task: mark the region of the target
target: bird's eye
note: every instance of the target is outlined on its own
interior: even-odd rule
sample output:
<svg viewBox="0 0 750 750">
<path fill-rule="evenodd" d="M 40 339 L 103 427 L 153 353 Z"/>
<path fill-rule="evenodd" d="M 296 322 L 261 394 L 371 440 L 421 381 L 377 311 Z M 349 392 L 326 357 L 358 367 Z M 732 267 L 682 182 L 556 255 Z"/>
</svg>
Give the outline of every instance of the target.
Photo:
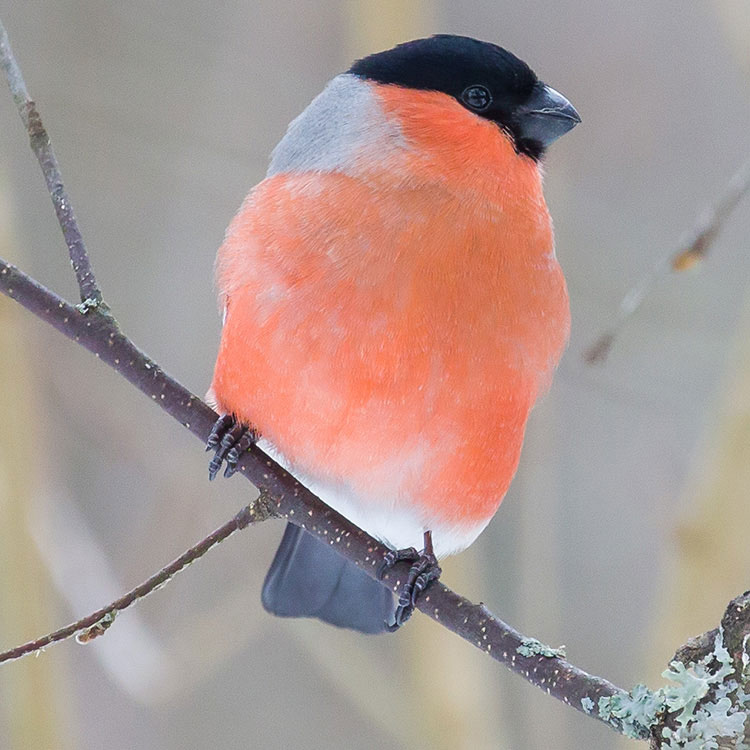
<svg viewBox="0 0 750 750">
<path fill-rule="evenodd" d="M 473 85 L 466 88 L 461 95 L 462 102 L 470 108 L 476 111 L 483 111 L 487 109 L 492 102 L 492 97 L 490 92 L 485 86 L 479 85 Z"/>
</svg>

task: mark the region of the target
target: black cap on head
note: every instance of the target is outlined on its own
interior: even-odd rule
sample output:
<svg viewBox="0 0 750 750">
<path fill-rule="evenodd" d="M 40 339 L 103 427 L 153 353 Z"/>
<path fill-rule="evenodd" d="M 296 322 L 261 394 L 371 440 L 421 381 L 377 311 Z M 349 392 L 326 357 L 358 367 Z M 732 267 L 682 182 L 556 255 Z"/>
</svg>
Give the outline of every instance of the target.
<svg viewBox="0 0 750 750">
<path fill-rule="evenodd" d="M 392 84 L 415 89 L 440 91 L 452 97 L 475 114 L 498 123 L 511 137 L 517 151 L 538 160 L 549 144 L 580 121 L 577 111 L 562 96 L 542 83 L 528 65 L 508 51 L 496 45 L 467 37 L 451 35 L 437 35 L 401 44 L 390 50 L 371 55 L 356 62 L 347 72 L 382 84 Z"/>
</svg>

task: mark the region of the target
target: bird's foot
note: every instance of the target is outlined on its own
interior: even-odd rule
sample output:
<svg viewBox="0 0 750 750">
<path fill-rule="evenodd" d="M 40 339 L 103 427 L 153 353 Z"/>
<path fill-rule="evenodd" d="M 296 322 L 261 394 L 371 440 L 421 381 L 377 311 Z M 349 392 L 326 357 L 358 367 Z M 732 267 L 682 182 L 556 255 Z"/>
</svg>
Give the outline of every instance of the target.
<svg viewBox="0 0 750 750">
<path fill-rule="evenodd" d="M 237 471 L 237 465 L 241 455 L 249 449 L 258 439 L 258 435 L 254 429 L 238 421 L 233 415 L 228 414 L 222 416 L 216 421 L 207 441 L 206 451 L 216 451 L 209 465 L 209 479 L 214 480 L 222 465 L 226 460 L 225 477 L 230 477 Z"/>
<path fill-rule="evenodd" d="M 431 532 L 427 530 L 424 535 L 424 549 L 419 553 L 414 547 L 387 552 L 378 571 L 378 577 L 382 579 L 386 572 L 398 562 L 405 560 L 413 562 L 408 574 L 407 579 L 399 591 L 398 604 L 394 617 L 394 623 L 386 623 L 386 628 L 390 633 L 398 630 L 412 615 L 418 598 L 423 591 L 433 582 L 439 579 L 442 571 L 434 554 Z"/>
</svg>

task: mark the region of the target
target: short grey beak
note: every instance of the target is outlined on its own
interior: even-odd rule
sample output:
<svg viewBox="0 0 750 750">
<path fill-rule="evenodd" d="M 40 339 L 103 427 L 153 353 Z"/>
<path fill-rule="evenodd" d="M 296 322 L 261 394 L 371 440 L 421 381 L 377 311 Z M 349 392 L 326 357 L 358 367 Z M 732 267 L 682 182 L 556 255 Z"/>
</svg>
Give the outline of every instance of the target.
<svg viewBox="0 0 750 750">
<path fill-rule="evenodd" d="M 540 82 L 531 97 L 516 111 L 517 127 L 522 138 L 535 141 L 546 147 L 581 122 L 581 118 L 570 102 L 556 90 Z"/>
</svg>

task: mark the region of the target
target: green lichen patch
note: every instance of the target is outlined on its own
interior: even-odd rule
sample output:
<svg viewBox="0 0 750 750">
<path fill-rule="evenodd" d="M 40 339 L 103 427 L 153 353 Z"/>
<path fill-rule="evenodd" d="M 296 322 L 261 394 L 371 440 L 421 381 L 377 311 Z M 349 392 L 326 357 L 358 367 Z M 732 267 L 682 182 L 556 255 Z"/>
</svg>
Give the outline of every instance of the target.
<svg viewBox="0 0 750 750">
<path fill-rule="evenodd" d="M 595 707 L 595 704 L 593 700 L 587 696 L 581 699 L 581 704 L 584 712 L 588 714 L 592 712 Z"/>
<path fill-rule="evenodd" d="M 640 684 L 635 686 L 630 693 L 601 697 L 598 702 L 599 715 L 604 720 L 614 724 L 620 724 L 625 735 L 632 738 L 643 739 L 649 737 L 650 729 L 663 715 L 666 708 L 665 698 L 661 691 L 651 691 L 644 685 Z"/>
<path fill-rule="evenodd" d="M 80 313 L 85 315 L 89 311 L 98 308 L 100 304 L 99 300 L 92 298 L 87 298 L 80 303 L 75 305 L 76 308 Z"/>
<path fill-rule="evenodd" d="M 553 648 L 533 638 L 524 638 L 521 644 L 516 648 L 516 652 L 523 656 L 528 658 L 537 655 L 549 658 L 565 658 L 566 654 L 564 645 L 557 648 Z"/>
<path fill-rule="evenodd" d="M 622 728 L 623 733 L 632 738 L 648 738 L 652 728 L 668 715 L 669 726 L 662 728 L 662 749 L 675 750 L 716 750 L 727 746 L 723 739 L 728 738 L 738 741 L 730 747 L 743 747 L 742 740 L 750 711 L 750 694 L 744 691 L 748 686 L 744 674 L 733 680 L 735 669 L 731 655 L 724 644 L 723 631 L 719 629 L 712 650 L 696 662 L 685 663 L 673 661 L 663 675 L 671 684 L 652 692 L 643 685 L 637 685 L 630 693 L 601 697 L 597 707 L 600 718 Z M 585 712 L 590 712 L 592 702 L 582 702 Z"/>
<path fill-rule="evenodd" d="M 744 675 L 740 675 L 740 681 L 728 679 L 735 671 L 731 655 L 724 644 L 723 631 L 720 627 L 715 640 L 714 649 L 696 663 L 686 666 L 679 662 L 672 662 L 663 675 L 673 683 L 662 690 L 670 711 L 674 714 L 674 728 L 666 727 L 661 731 L 665 741 L 663 748 L 687 750 L 716 750 L 727 745 L 719 742 L 720 738 L 742 738 L 750 709 L 749 696 L 744 689 L 747 685 Z"/>
</svg>

